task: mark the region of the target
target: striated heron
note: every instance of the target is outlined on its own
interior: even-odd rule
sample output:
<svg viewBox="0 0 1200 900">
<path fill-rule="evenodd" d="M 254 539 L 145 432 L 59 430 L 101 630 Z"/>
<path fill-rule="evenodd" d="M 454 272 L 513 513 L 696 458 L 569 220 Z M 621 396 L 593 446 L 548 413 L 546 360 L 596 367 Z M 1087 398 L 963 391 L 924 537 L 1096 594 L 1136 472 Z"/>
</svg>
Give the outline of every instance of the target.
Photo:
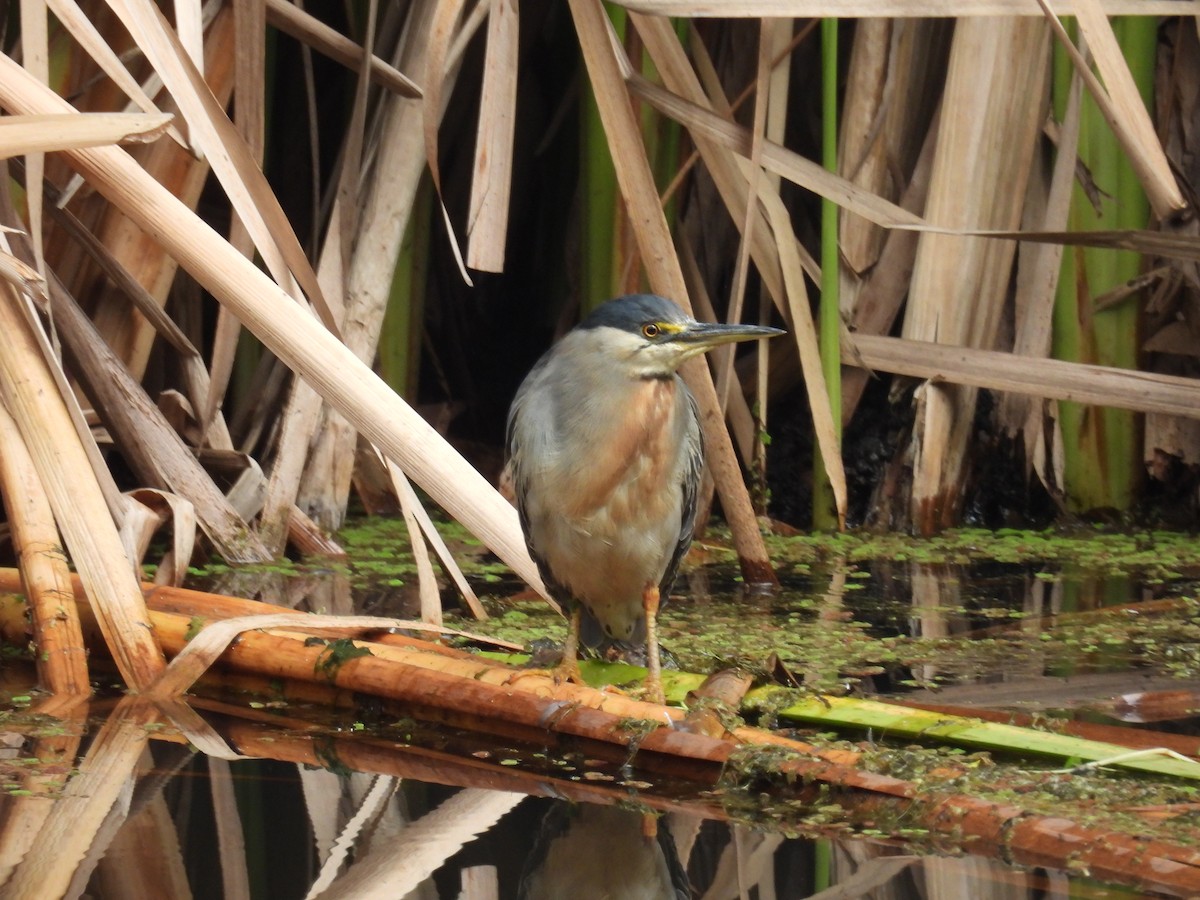
<svg viewBox="0 0 1200 900">
<path fill-rule="evenodd" d="M 508 416 L 506 474 L 517 504 L 528 548 L 550 593 L 572 616 L 559 674 L 579 681 L 577 655 L 581 638 L 585 646 L 647 647 L 646 696 L 662 702 L 661 667 L 655 622 L 660 600 L 670 592 L 680 562 L 691 544 L 703 455 L 700 422 L 694 398 L 676 371 L 684 361 L 724 343 L 770 337 L 784 332 L 772 327 L 699 323 L 668 299 L 654 295 L 630 295 L 602 304 L 544 355 L 520 386 Z"/>
</svg>

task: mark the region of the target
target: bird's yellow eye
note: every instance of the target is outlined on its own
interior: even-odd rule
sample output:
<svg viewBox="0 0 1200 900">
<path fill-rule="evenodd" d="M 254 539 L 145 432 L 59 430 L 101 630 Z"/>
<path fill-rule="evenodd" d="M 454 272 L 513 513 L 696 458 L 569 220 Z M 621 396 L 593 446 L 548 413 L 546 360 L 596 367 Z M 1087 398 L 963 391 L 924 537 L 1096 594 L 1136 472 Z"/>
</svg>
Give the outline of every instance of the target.
<svg viewBox="0 0 1200 900">
<path fill-rule="evenodd" d="M 641 330 L 644 337 L 648 339 L 652 339 L 656 337 L 661 333 L 661 329 L 659 325 L 655 323 L 648 323 L 643 325 Z"/>
</svg>

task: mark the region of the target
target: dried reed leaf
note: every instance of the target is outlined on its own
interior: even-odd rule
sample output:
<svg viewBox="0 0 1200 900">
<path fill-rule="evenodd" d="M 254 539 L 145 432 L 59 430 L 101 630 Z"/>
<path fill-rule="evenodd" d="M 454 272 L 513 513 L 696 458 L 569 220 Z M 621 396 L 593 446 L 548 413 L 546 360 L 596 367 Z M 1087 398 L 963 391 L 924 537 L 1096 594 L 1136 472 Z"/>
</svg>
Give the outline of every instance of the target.
<svg viewBox="0 0 1200 900">
<path fill-rule="evenodd" d="M 355 71 L 359 71 L 364 54 L 362 47 L 287 0 L 266 0 L 266 16 L 269 23 L 290 36 Z M 370 80 L 401 96 L 419 99 L 422 95 L 421 88 L 401 72 L 377 56 L 371 55 L 370 60 Z"/>
<path fill-rule="evenodd" d="M 175 322 L 155 300 L 142 284 L 117 260 L 106 246 L 68 210 L 59 207 L 58 200 L 62 198 L 48 184 L 49 209 L 55 224 L 72 237 L 153 328 L 180 356 L 188 398 L 194 409 L 203 409 L 210 392 L 206 387 L 206 371 L 199 352 Z"/>
<path fill-rule="evenodd" d="M 45 0 L 20 0 L 20 36 L 22 57 L 25 69 L 42 83 L 49 84 L 49 62 L 47 10 Z M 26 187 L 26 210 L 32 244 L 34 265 L 39 272 L 44 274 L 46 270 L 43 248 L 43 180 L 45 161 L 43 153 L 37 150 L 27 153 L 25 161 L 30 177 Z"/>
<path fill-rule="evenodd" d="M 255 245 L 278 284 L 290 289 L 294 277 L 328 329 L 336 334 L 337 328 L 311 267 L 277 199 L 240 136 L 185 53 L 159 10 L 147 0 L 110 0 L 110 5 L 162 78 L 178 104 L 188 124 L 192 141 L 207 157 L 239 216 L 255 240 Z"/>
<path fill-rule="evenodd" d="M 489 11 L 487 45 L 475 151 L 475 159 L 467 227 L 468 243 L 467 265 L 473 268 L 490 272 L 502 272 L 504 265 L 511 180 L 517 88 L 519 37 L 516 0 L 492 0 Z"/>
<path fill-rule="evenodd" d="M 740 230 L 741 238 L 735 260 L 730 300 L 728 307 L 728 321 L 741 322 L 748 271 L 751 242 L 753 238 L 760 182 L 762 178 L 761 151 L 765 134 L 767 110 L 770 99 L 771 65 L 773 41 L 771 35 L 780 29 L 772 27 L 769 19 L 762 19 L 759 27 L 754 114 L 751 129 L 751 141 L 748 174 L 748 190 Z M 729 387 L 732 376 L 735 348 L 730 345 L 716 351 L 717 393 L 723 410 L 727 407 Z"/>
<path fill-rule="evenodd" d="M 99 219 L 93 227 L 98 238 L 134 279 L 143 284 L 158 305 L 165 305 L 170 291 L 176 284 L 177 264 L 164 252 L 152 234 L 138 227 L 111 205 L 98 203 Z M 93 320 L 108 343 L 124 361 L 132 374 L 140 379 L 145 373 L 155 338 L 151 329 L 136 316 L 129 315 L 127 300 L 103 284 L 74 282 L 69 286 L 77 293 L 96 293 Z M 142 167 L 189 207 L 195 209 L 211 173 L 209 165 L 174 143 L 158 141 L 136 154 Z M 234 58 L 229 49 L 234 41 L 232 8 L 224 6 L 210 24 L 207 63 L 210 88 L 223 107 L 229 104 L 233 88 Z M 86 268 L 81 271 L 60 271 L 60 276 L 68 274 L 77 279 L 88 272 Z M 196 408 L 205 408 L 203 399 Z M 72 177 L 83 182 L 78 174 Z"/>
<path fill-rule="evenodd" d="M 453 254 L 463 279 L 469 285 L 473 284 L 466 271 L 458 241 L 444 201 L 438 155 L 438 131 L 443 111 L 443 89 L 456 26 L 465 5 L 464 0 L 430 0 L 436 4 L 426 45 L 424 98 L 422 106 L 423 131 L 426 160 L 435 189 Z"/>
<path fill-rule="evenodd" d="M 1062 245 L 1025 242 L 1019 248 L 1016 284 L 1014 354 L 1048 357 L 1051 351 L 1053 310 L 1062 264 Z M 1063 122 L 1058 130 L 1057 152 L 1036 230 L 1062 229 L 1067 226 L 1077 165 L 1077 151 L 1081 119 L 1082 81 L 1076 73 L 1072 78 Z M 1025 458 L 1031 462 L 1037 452 L 1035 445 L 1043 442 L 1042 417 L 1036 415 L 1029 401 L 1017 394 L 1007 394 L 1001 400 L 997 419 L 1010 435 L 1022 432 L 1026 451 Z M 1033 188 L 1039 197 L 1044 192 Z"/>
<path fill-rule="evenodd" d="M 762 164 L 768 170 L 836 203 L 844 209 L 885 227 L 919 227 L 925 224 L 922 218 L 856 185 L 798 154 L 770 141 L 763 141 Z M 665 115 L 688 127 L 695 139 L 706 138 L 725 146 L 746 158 L 750 155 L 751 138 L 747 130 L 676 94 L 655 85 L 634 74 L 629 81 L 630 90 Z"/>
<path fill-rule="evenodd" d="M 334 219 L 342 230 L 329 232 L 319 261 L 321 283 L 338 284 L 329 294 L 340 299 L 344 293 L 344 308 L 338 319 L 345 324 L 344 344 L 369 365 L 375 358 L 405 230 L 412 215 L 423 170 L 423 104 L 392 95 L 384 98 L 374 150 L 375 161 L 361 190 L 363 209 L 351 229 L 351 216 L 339 213 Z M 295 450 L 308 449 L 308 459 L 298 483 L 290 484 L 291 498 L 316 516 L 325 527 L 338 527 L 344 515 L 352 479 L 356 434 L 343 418 L 326 410 L 313 438 L 304 438 Z M 406 27 L 414 34 L 424 34 L 432 27 L 433 2 L 424 2 L 411 7 Z M 424 69 L 428 45 L 422 41 L 411 41 L 403 46 L 401 64 L 414 69 Z M 453 73 L 443 73 L 443 86 L 453 83 Z M 348 198 L 340 195 L 335 205 L 338 211 Z M 281 445 L 281 453 L 290 453 L 286 445 Z M 340 276 L 342 264 L 349 268 Z"/>
<path fill-rule="evenodd" d="M 1049 28 L 1038 20 L 1009 18 L 996 20 L 966 19 L 956 24 L 943 100 L 926 217 L 941 224 L 963 228 L 1018 225 L 1035 147 L 1045 118 L 1049 72 Z M 1007 296 L 1015 244 L 925 232 L 919 244 L 903 329 L 905 338 L 990 349 L 996 342 L 996 332 Z M 915 527 L 926 533 L 956 520 L 963 493 L 968 442 L 975 409 L 975 391 L 930 386 L 926 388 L 914 430 L 915 455 L 910 513 Z M 992 135 L 1006 134 L 1004 147 L 995 146 Z"/>
<path fill-rule="evenodd" d="M 265 10 L 261 0 L 234 0 L 235 81 L 234 90 L 235 103 L 234 108 L 236 126 L 257 165 L 261 168 L 265 144 L 265 113 L 264 94 L 266 83 L 266 25 Z M 197 63 L 197 69 L 202 71 L 202 67 Z M 235 222 L 240 223 L 240 218 L 235 217 Z"/>
<path fill-rule="evenodd" d="M 834 496 L 840 528 L 844 527 L 848 503 L 847 484 L 842 460 L 840 442 L 822 370 L 818 339 L 803 281 L 804 276 L 799 257 L 794 248 L 798 242 L 782 203 L 767 206 L 778 247 L 787 291 L 793 334 L 799 351 L 806 389 L 812 412 L 814 432 Z"/>
<path fill-rule="evenodd" d="M 6 116 L 0 119 L 0 159 L 27 154 L 120 143 L 132 140 L 141 141 L 155 140 L 163 134 L 173 117 L 162 113 L 145 114 L 107 113 L 73 113 L 39 116 Z"/>
<path fill-rule="evenodd" d="M 1187 207 L 1164 151 L 1100 0 L 1075 0 L 1073 7 L 1082 34 L 1104 80 L 1102 86 L 1045 1 L 1037 0 L 1043 7 L 1057 37 L 1071 57 L 1101 112 L 1112 128 L 1158 217 L 1167 220 Z"/>
<path fill-rule="evenodd" d="M 599 0 L 570 0 L 570 7 L 604 127 L 621 192 L 625 200 L 652 289 L 690 309 L 685 282 L 658 196 L 637 123 L 630 106 L 622 69 L 630 69 L 622 51 L 610 35 L 610 23 Z M 704 360 L 692 359 L 681 369 L 698 402 L 705 439 L 708 467 L 715 482 L 747 582 L 775 579 L 727 430 L 723 424 L 715 388 Z"/>
<path fill-rule="evenodd" d="M 203 76 L 204 68 L 204 44 L 202 6 L 201 0 L 174 0 L 174 11 L 179 41 L 198 72 Z"/>
<path fill-rule="evenodd" d="M 615 0 L 619 5 L 629 9 L 664 17 L 719 18 L 780 16 L 823 18 L 940 17 L 950 18 L 1041 15 L 1037 0 L 738 0 L 734 3 L 723 0 Z M 1101 0 L 1101 7 L 1107 15 L 1196 16 L 1200 11 L 1200 5 L 1192 0 Z M 1075 13 L 1075 0 L 1053 0 L 1050 7 L 1061 16 Z"/>
<path fill-rule="evenodd" d="M 916 230 L 894 229 L 887 233 L 879 258 L 859 288 L 857 300 L 846 325 L 853 331 L 870 334 L 886 334 L 890 332 L 906 296 L 914 267 L 919 235 Z M 923 209 L 926 201 L 937 135 L 939 117 L 935 114 L 907 186 L 900 200 L 900 206 L 910 210 Z M 843 426 L 849 422 L 866 386 L 870 373 L 862 369 L 843 367 Z"/>
<path fill-rule="evenodd" d="M 153 100 L 142 86 L 130 73 L 122 61 L 75 0 L 47 0 L 47 6 L 85 52 L 122 91 L 130 101 L 145 113 L 156 114 L 160 112 Z M 172 125 L 169 130 L 173 138 L 181 144 L 185 143 L 178 131 Z"/>
<path fill-rule="evenodd" d="M 814 417 L 814 427 L 825 457 L 840 517 L 844 517 L 846 508 L 846 481 L 824 378 L 820 369 L 819 356 L 802 272 L 815 270 L 815 264 L 802 250 L 790 225 L 790 218 L 777 191 L 763 190 L 752 208 L 764 210 L 774 245 L 770 251 L 754 254 L 759 266 L 777 267 L 782 275 L 782 283 L 776 296 L 794 322 L 798 344 L 812 353 L 809 364 L 805 364 L 806 386 Z M 643 37 L 647 48 L 667 83 L 685 91 L 689 97 L 703 96 L 694 72 L 681 57 L 681 49 L 670 30 L 653 19 L 635 16 L 634 21 Z M 701 135 L 693 134 L 707 164 L 724 164 L 723 155 L 716 148 L 706 147 Z M 745 167 L 753 164 L 739 159 L 744 165 L 732 175 L 740 182 L 743 192 L 748 181 Z M 785 266 L 794 261 L 802 267 L 800 272 L 787 272 Z M 813 338 L 810 344 L 803 335 L 806 321 Z M 697 105 L 688 104 L 716 119 L 720 119 Z M 762 140 L 761 149 L 764 154 L 771 142 Z M 764 227 L 759 233 L 766 239 L 769 235 Z M 747 240 L 753 247 L 753 234 L 747 234 Z M 634 79 L 635 85 L 648 83 Z M 736 218 L 736 212 L 731 205 L 730 212 Z"/>
<path fill-rule="evenodd" d="M 693 130 L 691 136 L 735 225 L 743 224 L 746 210 L 751 210 L 757 221 L 748 238 L 750 251 L 760 275 L 781 310 L 785 304 L 782 299 L 784 290 L 777 253 L 763 212 L 757 204 L 750 204 L 748 180 L 738 162 L 729 152 Z M 694 41 L 695 70 L 668 21 L 634 14 L 631 18 L 660 75 L 669 87 L 701 106 L 731 115 L 716 73 L 701 42 Z"/>
<path fill-rule="evenodd" d="M 142 488 L 130 492 L 127 496 L 141 506 L 155 511 L 161 523 L 171 522 L 172 546 L 155 568 L 154 583 L 176 587 L 181 586 L 189 568 L 195 546 L 197 523 L 194 505 L 186 499 L 170 492 L 148 488 Z M 142 559 L 144 551 L 135 558 Z"/>
<path fill-rule="evenodd" d="M 343 778 L 330 770 L 313 768 L 305 765 L 298 765 L 297 770 L 303 793 L 305 807 L 313 834 L 313 841 L 317 862 L 321 864 L 327 859 L 337 835 L 337 827 L 341 806 Z"/>
<path fill-rule="evenodd" d="M 1141 230 L 1120 230 L 1057 232 L 1053 231 L 1016 231 L 977 229 L 947 229 L 934 226 L 925 226 L 914 230 L 1009 240 L 1136 251 L 1144 255 L 1196 262 L 1200 261 L 1200 237 L 1183 229 L 1178 232 Z"/>
<path fill-rule="evenodd" d="M 429 550 L 413 509 L 420 504 L 403 474 L 394 463 L 388 461 L 388 470 L 393 482 L 400 504 L 418 577 L 418 589 L 422 622 L 434 625 L 442 625 L 441 599 L 436 577 L 429 555 Z"/>
<path fill-rule="evenodd" d="M 45 311 L 48 301 L 44 278 L 34 269 L 10 253 L 0 251 L 0 277 L 9 283 L 19 291 L 25 292 Z"/>
<path fill-rule="evenodd" d="M 465 578 L 461 570 L 412 487 L 408 479 L 394 464 L 388 463 L 388 471 L 395 482 L 396 492 L 402 504 L 407 494 L 408 506 L 421 531 L 434 549 L 451 579 L 455 584 L 473 616 L 478 620 L 487 620 L 489 616 L 473 590 Z M 557 612 L 561 613 L 561 609 L 553 599 L 547 599 L 550 606 Z M 371 450 L 386 463 L 376 447 Z M 432 624 L 441 624 L 440 620 Z"/>
<path fill-rule="evenodd" d="M 1020 356 L 1004 352 L 873 335 L 856 334 L 844 336 L 845 363 L 942 383 L 949 383 L 1095 405 L 1200 418 L 1200 380 L 1044 358 Z"/>
</svg>

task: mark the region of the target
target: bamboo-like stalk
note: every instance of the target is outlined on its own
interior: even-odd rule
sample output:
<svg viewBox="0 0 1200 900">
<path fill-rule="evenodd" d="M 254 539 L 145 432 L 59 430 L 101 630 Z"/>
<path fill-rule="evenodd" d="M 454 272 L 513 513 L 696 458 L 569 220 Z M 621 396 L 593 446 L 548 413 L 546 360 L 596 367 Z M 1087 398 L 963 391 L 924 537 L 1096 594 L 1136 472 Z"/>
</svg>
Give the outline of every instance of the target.
<svg viewBox="0 0 1200 900">
<path fill-rule="evenodd" d="M 1054 318 L 1054 355 L 1058 358 L 1131 369 L 1137 366 L 1139 351 L 1139 305 L 1134 295 L 1116 306 L 1102 311 L 1093 309 L 1094 298 L 1134 278 L 1141 271 L 1141 255 L 1131 252 L 1077 248 L 1064 253 Z M 1140 419 L 1128 412 L 1062 404 L 1060 410 L 1064 460 L 1064 487 L 1068 504 L 1076 510 L 1099 508 L 1127 509 L 1132 501 L 1141 469 Z M 1077 184 L 1072 197 L 1070 227 L 1080 230 L 1145 227 L 1149 213 L 1149 203 L 1130 164 L 1091 95 L 1083 100 L 1079 146 L 1080 161 L 1089 169 L 1101 193 L 1094 201 Z M 1147 94 L 1152 84 L 1157 33 L 1154 21 L 1129 17 L 1118 24 L 1130 65 L 1137 68 L 1137 82 Z M 1070 69 L 1060 61 L 1056 68 L 1061 94 L 1069 83 Z"/>
<path fill-rule="evenodd" d="M 821 366 L 829 399 L 835 440 L 840 449 L 841 435 L 841 380 L 840 335 L 842 325 L 839 288 L 841 269 L 839 234 L 839 209 L 829 198 L 821 198 L 821 287 L 818 326 Z M 823 19 L 821 27 L 822 99 L 822 159 L 825 169 L 838 172 L 838 19 Z M 839 515 L 822 450 L 819 446 L 813 460 L 813 524 L 815 528 L 830 530 L 844 524 L 844 508 Z"/>
<path fill-rule="evenodd" d="M 67 564 L 49 503 L 31 458 L 12 418 L 0 402 L 0 490 L 22 574 L 22 585 L 29 602 L 39 679 L 46 689 L 56 694 L 86 694 L 90 692 L 86 651 Z"/>
</svg>

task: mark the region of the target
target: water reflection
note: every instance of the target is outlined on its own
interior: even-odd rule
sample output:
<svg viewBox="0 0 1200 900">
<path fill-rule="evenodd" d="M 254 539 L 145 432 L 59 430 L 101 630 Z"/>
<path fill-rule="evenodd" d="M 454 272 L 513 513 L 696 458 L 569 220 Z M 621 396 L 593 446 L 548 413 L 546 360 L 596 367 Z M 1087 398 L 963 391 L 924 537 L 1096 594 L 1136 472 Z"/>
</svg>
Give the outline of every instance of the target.
<svg viewBox="0 0 1200 900">
<path fill-rule="evenodd" d="M 1111 896 L 1100 886 L 1058 872 L 1018 869 L 990 859 L 903 855 L 898 845 L 863 839 L 789 838 L 768 826 L 734 822 L 712 792 L 589 753 L 524 746 L 484 750 L 479 738 L 447 727 L 432 729 L 410 720 L 368 730 L 317 709 L 264 710 L 199 698 L 194 707 L 127 700 L 92 702 L 92 709 L 37 709 L 14 758 L 39 760 L 16 793 L 10 788 L 0 806 L 0 897 L 184 898 L 190 897 L 653 898 L 994 898 Z M 68 780 L 65 763 L 74 761 L 79 769 Z"/>
</svg>

